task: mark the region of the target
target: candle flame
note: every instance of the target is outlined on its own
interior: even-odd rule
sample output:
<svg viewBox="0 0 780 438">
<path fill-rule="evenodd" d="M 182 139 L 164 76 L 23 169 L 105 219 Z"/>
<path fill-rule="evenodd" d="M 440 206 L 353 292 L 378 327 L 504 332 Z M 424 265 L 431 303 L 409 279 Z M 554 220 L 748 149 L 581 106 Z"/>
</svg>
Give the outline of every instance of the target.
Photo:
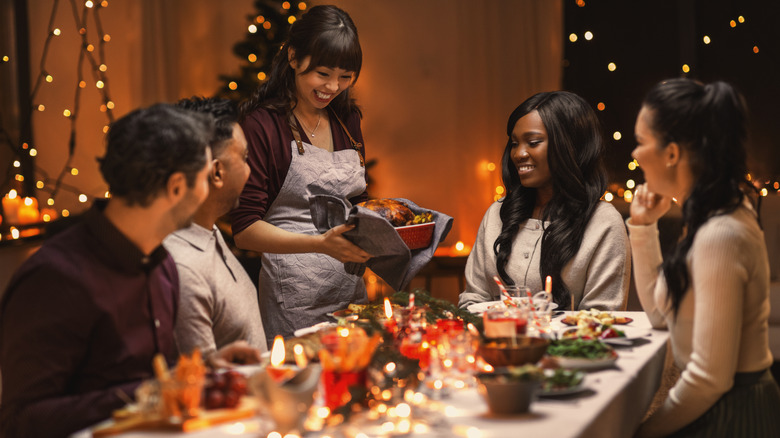
<svg viewBox="0 0 780 438">
<path fill-rule="evenodd" d="M 384 297 L 384 307 L 385 315 L 387 319 L 391 319 L 393 316 L 392 307 L 390 303 L 388 298 Z"/>
<path fill-rule="evenodd" d="M 297 366 L 302 369 L 306 367 L 308 363 L 308 360 L 304 353 L 304 347 L 300 344 L 296 344 L 293 349 L 294 351 L 294 356 Z"/>
<path fill-rule="evenodd" d="M 548 275 L 546 278 L 545 285 L 545 290 L 547 293 L 551 293 L 552 291 L 552 280 L 551 276 Z"/>
<path fill-rule="evenodd" d="M 281 335 L 277 335 L 274 340 L 272 348 L 271 357 L 271 364 L 273 367 L 277 367 L 281 366 L 284 362 L 285 358 L 285 350 L 283 337 Z"/>
</svg>

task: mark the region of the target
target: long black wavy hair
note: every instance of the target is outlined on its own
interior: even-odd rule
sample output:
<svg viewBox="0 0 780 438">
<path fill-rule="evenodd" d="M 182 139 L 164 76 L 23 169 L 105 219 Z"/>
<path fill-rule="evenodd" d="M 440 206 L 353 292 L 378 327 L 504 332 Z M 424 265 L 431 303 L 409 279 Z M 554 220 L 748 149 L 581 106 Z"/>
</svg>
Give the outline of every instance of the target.
<svg viewBox="0 0 780 438">
<path fill-rule="evenodd" d="M 649 110 L 649 127 L 658 138 L 663 148 L 675 141 L 688 155 L 694 182 L 690 193 L 682 206 L 682 215 L 684 234 L 664 259 L 662 266 L 675 316 L 690 284 L 690 277 L 685 260 L 699 228 L 712 216 L 731 212 L 739 206 L 745 196 L 743 189 L 748 187 L 745 143 L 747 110 L 742 96 L 730 85 L 724 82 L 716 82 L 705 85 L 690 79 L 678 78 L 658 83 L 647 93 L 642 105 Z"/>
<path fill-rule="evenodd" d="M 561 278 L 562 268 L 572 259 L 579 249 L 585 229 L 607 187 L 607 175 L 603 160 L 605 148 L 600 124 L 594 111 L 582 98 L 570 92 L 558 91 L 539 93 L 527 99 L 511 113 L 507 125 L 508 140 L 502 158 L 502 179 L 507 192 L 500 210 L 502 229 L 494 244 L 494 251 L 497 256 L 497 270 L 504 284 L 517 284 L 507 274 L 506 267 L 512 248 L 512 244 L 522 225 L 532 216 L 537 198 L 537 189 L 522 186 L 517 169 L 511 158 L 512 142 L 511 135 L 518 120 L 534 110 L 539 113 L 548 135 L 547 157 L 552 178 L 553 196 L 544 209 L 542 216 L 543 221 L 550 221 L 543 235 L 541 246 L 540 273 L 542 279 L 549 275 L 553 281 L 553 299 L 560 307 L 567 307 L 570 302 L 571 291 Z"/>
<path fill-rule="evenodd" d="M 287 39 L 273 59 L 267 81 L 260 85 L 250 98 L 241 103 L 240 110 L 242 119 L 256 108 L 263 108 L 282 113 L 290 112 L 297 105 L 295 73 L 289 62 L 289 49 L 294 50 L 294 59 L 300 63 L 307 57 L 311 57 L 306 73 L 318 67 L 340 68 L 354 73 L 352 85 L 357 81 L 362 65 L 362 50 L 359 42 L 357 30 L 350 16 L 340 8 L 330 5 L 319 5 L 313 7 L 292 24 Z M 330 102 L 329 107 L 343 120 L 353 111 L 361 112 L 350 93 L 350 86 Z"/>
</svg>

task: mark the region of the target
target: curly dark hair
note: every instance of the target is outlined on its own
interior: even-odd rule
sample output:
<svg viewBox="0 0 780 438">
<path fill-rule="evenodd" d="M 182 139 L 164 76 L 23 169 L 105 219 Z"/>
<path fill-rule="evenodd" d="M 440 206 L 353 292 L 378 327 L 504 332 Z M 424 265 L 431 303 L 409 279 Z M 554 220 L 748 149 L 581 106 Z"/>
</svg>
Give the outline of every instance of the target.
<svg viewBox="0 0 780 438">
<path fill-rule="evenodd" d="M 587 225 L 607 187 L 607 175 L 603 160 L 604 146 L 600 123 L 592 108 L 581 97 L 569 92 L 557 91 L 539 93 L 527 99 L 511 113 L 507 125 L 508 140 L 502 158 L 502 179 L 507 192 L 500 209 L 502 229 L 494 244 L 498 273 L 505 284 L 517 284 L 506 272 L 506 267 L 512 248 L 512 244 L 522 225 L 532 216 L 537 199 L 537 189 L 522 186 L 517 168 L 511 158 L 513 144 L 511 135 L 518 120 L 533 111 L 537 111 L 548 134 L 547 157 L 552 177 L 553 196 L 542 212 L 542 221 L 550 221 L 544 232 L 541 244 L 540 273 L 542 281 L 548 275 L 552 277 L 553 299 L 560 307 L 569 306 L 571 293 L 561 276 L 562 269 L 578 251 Z"/>
<path fill-rule="evenodd" d="M 213 118 L 204 114 L 182 109 L 170 104 L 158 104 L 147 108 L 137 109 L 114 122 L 109 129 L 105 156 L 98 159 L 101 172 L 113 196 L 123 198 L 131 205 L 148 206 L 156 195 L 165 188 L 170 176 L 177 172 L 183 172 L 189 187 L 193 186 L 198 172 L 206 165 L 206 149 L 213 135 L 214 127 Z"/>
<path fill-rule="evenodd" d="M 210 142 L 213 157 L 218 157 L 222 151 L 232 138 L 234 125 L 238 123 L 238 106 L 237 102 L 233 100 L 213 97 L 207 98 L 196 96 L 179 100 L 176 104 L 178 107 L 212 116 L 215 123 L 214 134 Z"/>
<path fill-rule="evenodd" d="M 260 85 L 250 98 L 240 105 L 241 119 L 257 108 L 265 108 L 276 112 L 287 113 L 297 105 L 295 78 L 295 72 L 290 65 L 288 57 L 290 49 L 294 50 L 295 59 L 300 63 L 307 57 L 311 56 L 310 62 L 304 74 L 320 66 L 343 69 L 355 73 L 352 84 L 357 81 L 362 64 L 362 50 L 359 42 L 357 30 L 350 16 L 338 7 L 330 5 L 319 5 L 313 7 L 291 25 L 288 38 L 274 58 L 267 81 Z M 339 94 L 329 105 L 339 118 L 346 119 L 352 111 L 361 112 L 350 93 L 350 87 Z"/>
<path fill-rule="evenodd" d="M 662 267 L 669 292 L 669 297 L 676 314 L 690 284 L 690 278 L 686 263 L 686 258 L 698 230 L 712 216 L 734 211 L 742 202 L 745 196 L 743 189 L 751 186 L 747 179 L 747 154 L 745 145 L 747 110 L 743 97 L 730 85 L 724 82 L 716 82 L 706 85 L 687 78 L 679 78 L 660 82 L 649 91 L 642 104 L 649 110 L 648 126 L 660 140 L 662 148 L 675 141 L 688 155 L 694 182 L 690 194 L 682 205 L 683 226 L 686 231 L 682 237 L 665 257 Z"/>
</svg>

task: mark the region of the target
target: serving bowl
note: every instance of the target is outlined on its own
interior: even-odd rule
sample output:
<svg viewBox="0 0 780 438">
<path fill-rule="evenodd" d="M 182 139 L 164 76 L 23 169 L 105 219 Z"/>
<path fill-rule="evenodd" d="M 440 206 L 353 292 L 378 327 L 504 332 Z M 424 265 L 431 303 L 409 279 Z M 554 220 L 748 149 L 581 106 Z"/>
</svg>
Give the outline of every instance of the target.
<svg viewBox="0 0 780 438">
<path fill-rule="evenodd" d="M 528 412 L 537 392 L 541 386 L 541 381 L 535 378 L 519 379 L 506 371 L 491 373 L 480 373 L 476 375 L 478 383 L 478 391 L 486 402 L 491 413 L 498 415 L 514 415 Z"/>
<path fill-rule="evenodd" d="M 485 361 L 494 367 L 516 366 L 531 363 L 535 363 L 541 359 L 545 352 L 549 344 L 549 340 L 543 338 L 523 336 L 518 336 L 513 344 L 512 338 L 490 338 L 483 341 L 478 348 L 478 352 Z"/>
</svg>

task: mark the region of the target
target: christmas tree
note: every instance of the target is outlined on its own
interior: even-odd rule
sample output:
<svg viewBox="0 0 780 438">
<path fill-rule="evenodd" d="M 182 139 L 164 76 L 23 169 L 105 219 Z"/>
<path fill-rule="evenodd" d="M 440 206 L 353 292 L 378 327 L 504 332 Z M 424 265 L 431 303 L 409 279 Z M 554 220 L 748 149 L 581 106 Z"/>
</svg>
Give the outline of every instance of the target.
<svg viewBox="0 0 780 438">
<path fill-rule="evenodd" d="M 243 62 L 237 75 L 219 75 L 220 80 L 224 82 L 217 94 L 222 97 L 240 100 L 248 98 L 251 94 L 266 78 L 271 66 L 272 60 L 286 39 L 291 24 L 303 14 L 307 7 L 306 2 L 297 2 L 265 0 L 255 0 L 254 5 L 257 12 L 247 16 L 248 22 L 248 30 L 245 38 L 234 45 L 233 51 Z"/>
</svg>

